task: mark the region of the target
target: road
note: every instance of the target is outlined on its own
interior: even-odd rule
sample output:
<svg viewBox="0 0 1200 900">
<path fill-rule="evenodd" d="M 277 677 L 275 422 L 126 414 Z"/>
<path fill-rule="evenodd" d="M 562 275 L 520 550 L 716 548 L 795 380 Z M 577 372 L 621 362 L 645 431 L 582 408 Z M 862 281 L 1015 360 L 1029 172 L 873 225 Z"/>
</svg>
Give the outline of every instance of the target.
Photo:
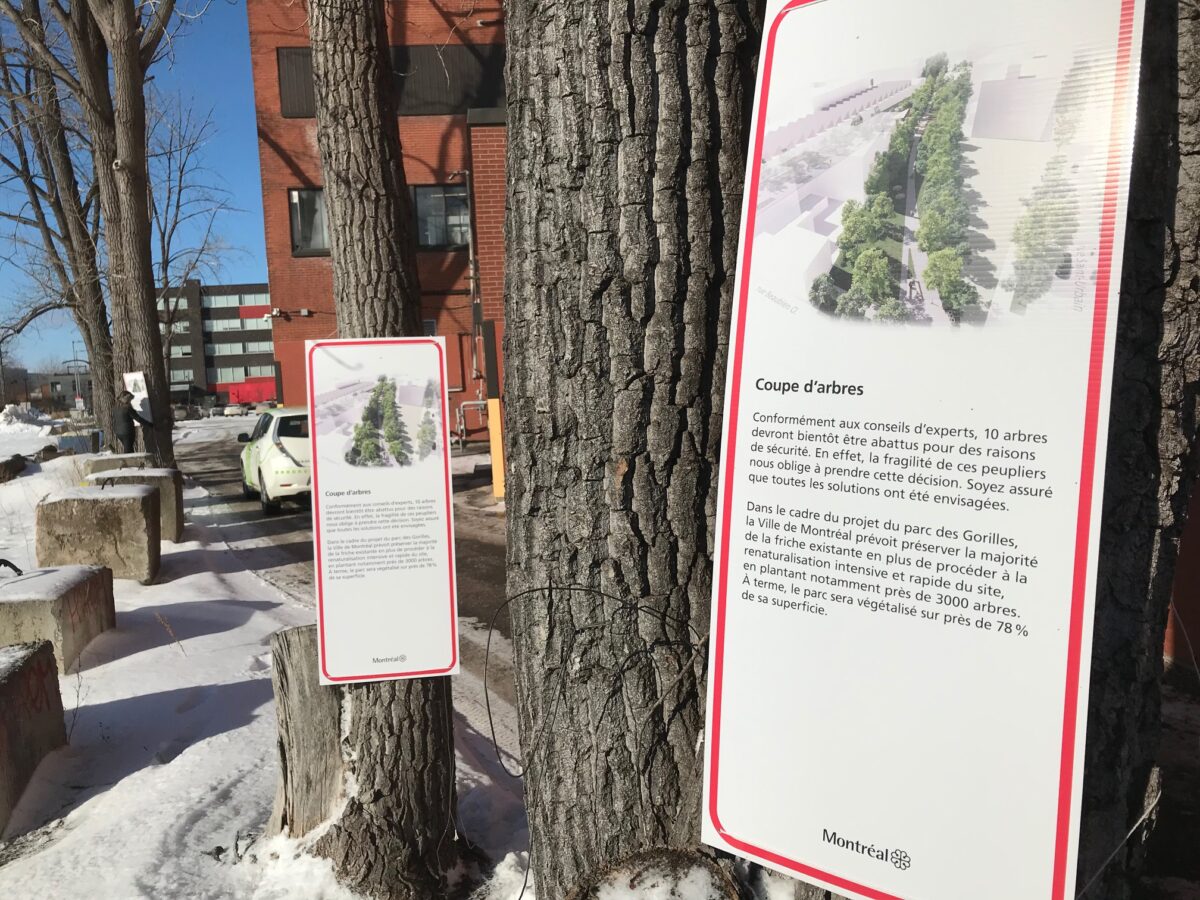
<svg viewBox="0 0 1200 900">
<path fill-rule="evenodd" d="M 208 492 L 208 496 L 188 501 L 188 514 L 217 529 L 239 563 L 304 606 L 314 607 L 312 520 L 308 503 L 285 502 L 280 513 L 264 517 L 257 499 L 245 499 L 241 493 L 239 433 L 253 428 L 253 416 L 180 423 L 176 430 L 176 454 L 178 467 Z M 500 641 L 493 637 L 489 684 L 506 702 L 513 703 L 510 641 L 511 631 L 509 612 L 500 609 L 505 599 L 505 546 L 503 513 L 490 508 L 490 470 L 485 467 L 477 474 L 466 471 L 454 475 L 456 564 L 459 605 L 462 666 L 482 678 L 488 626 L 494 617 Z M 470 456 L 456 459 L 456 469 L 470 469 Z"/>
</svg>

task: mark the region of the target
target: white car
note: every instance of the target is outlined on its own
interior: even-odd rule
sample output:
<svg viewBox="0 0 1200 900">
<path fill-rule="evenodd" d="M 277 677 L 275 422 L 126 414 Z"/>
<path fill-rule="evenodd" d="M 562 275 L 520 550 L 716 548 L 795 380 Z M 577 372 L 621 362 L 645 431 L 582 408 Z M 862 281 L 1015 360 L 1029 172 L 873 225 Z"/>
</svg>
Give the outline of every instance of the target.
<svg viewBox="0 0 1200 900">
<path fill-rule="evenodd" d="M 246 409 L 240 404 L 230 404 L 224 408 L 223 415 L 226 417 L 232 417 L 241 416 L 246 414 Z"/>
<path fill-rule="evenodd" d="M 248 498 L 258 496 L 265 515 L 277 512 L 283 499 L 305 496 L 311 494 L 309 419 L 304 408 L 278 408 L 263 413 L 258 417 L 253 432 L 238 435 L 238 441 L 247 445 L 242 451 L 241 458 L 243 495 Z"/>
</svg>

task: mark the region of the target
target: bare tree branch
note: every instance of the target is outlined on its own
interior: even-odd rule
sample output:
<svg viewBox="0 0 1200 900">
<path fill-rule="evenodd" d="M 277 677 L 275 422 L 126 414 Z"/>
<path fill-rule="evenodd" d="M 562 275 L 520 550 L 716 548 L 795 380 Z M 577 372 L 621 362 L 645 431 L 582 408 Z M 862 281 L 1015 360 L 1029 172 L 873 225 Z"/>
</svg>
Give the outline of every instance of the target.
<svg viewBox="0 0 1200 900">
<path fill-rule="evenodd" d="M 46 40 L 45 31 L 40 22 L 34 22 L 10 0 L 0 0 L 0 14 L 8 19 L 17 30 L 30 52 L 73 92 L 79 93 L 79 83 L 72 72 L 67 67 L 55 54 Z"/>
</svg>

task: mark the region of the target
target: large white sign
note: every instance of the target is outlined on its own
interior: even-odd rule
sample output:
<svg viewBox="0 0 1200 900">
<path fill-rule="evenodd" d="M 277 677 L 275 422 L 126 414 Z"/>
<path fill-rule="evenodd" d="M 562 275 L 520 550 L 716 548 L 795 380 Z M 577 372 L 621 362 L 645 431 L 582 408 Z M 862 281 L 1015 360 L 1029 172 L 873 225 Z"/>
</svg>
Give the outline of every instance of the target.
<svg viewBox="0 0 1200 900">
<path fill-rule="evenodd" d="M 728 378 L 711 639 L 703 840 L 849 897 L 933 900 L 1066 900 L 1073 897 L 1105 439 L 1142 28 L 1143 0 L 1025 0 L 964 4 L 959 0 L 773 0 L 768 8 L 746 189 Z"/>
<path fill-rule="evenodd" d="M 146 420 L 152 420 L 152 416 L 144 373 L 140 371 L 123 373 L 122 378 L 125 389 L 133 395 L 131 403 L 135 410 Z M 136 427 L 142 427 L 136 421 Z"/>
<path fill-rule="evenodd" d="M 312 449 L 313 523 L 321 683 L 344 683 L 454 674 L 459 669 L 451 483 L 443 339 L 437 338 L 308 341 L 306 354 Z"/>
</svg>

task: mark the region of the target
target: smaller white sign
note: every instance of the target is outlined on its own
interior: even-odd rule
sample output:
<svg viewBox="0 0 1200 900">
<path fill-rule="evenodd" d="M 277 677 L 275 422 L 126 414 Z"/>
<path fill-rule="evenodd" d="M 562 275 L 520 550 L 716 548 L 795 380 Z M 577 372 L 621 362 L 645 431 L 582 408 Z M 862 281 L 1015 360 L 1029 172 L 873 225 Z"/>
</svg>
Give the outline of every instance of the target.
<svg viewBox="0 0 1200 900">
<path fill-rule="evenodd" d="M 123 373 L 123 382 L 126 390 L 133 394 L 132 406 L 142 418 L 152 422 L 152 418 L 145 376 L 142 371 Z M 140 423 L 134 422 L 135 426 L 140 427 Z"/>
<path fill-rule="evenodd" d="M 311 443 L 312 497 L 320 678 L 324 684 L 388 680 L 455 674 L 459 670 L 452 502 L 444 343 L 440 337 L 309 341 L 306 352 Z"/>
</svg>

